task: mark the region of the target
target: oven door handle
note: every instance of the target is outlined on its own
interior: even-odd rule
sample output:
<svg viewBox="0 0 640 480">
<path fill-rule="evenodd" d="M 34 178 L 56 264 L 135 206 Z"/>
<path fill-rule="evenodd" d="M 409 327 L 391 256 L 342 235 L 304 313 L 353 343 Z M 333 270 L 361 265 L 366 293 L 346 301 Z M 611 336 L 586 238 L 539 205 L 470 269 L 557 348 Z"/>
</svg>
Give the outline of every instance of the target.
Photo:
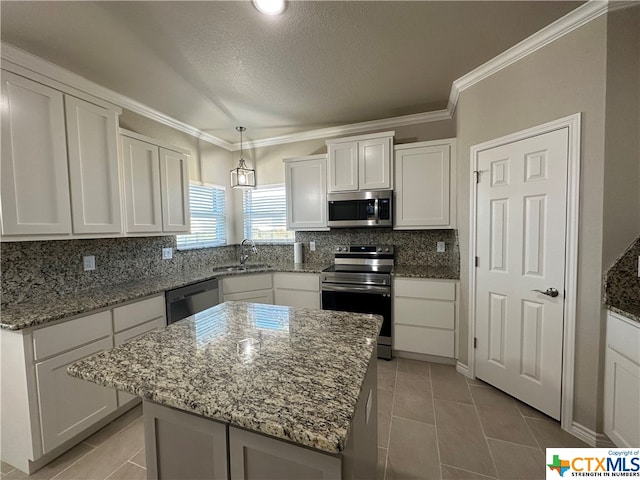
<svg viewBox="0 0 640 480">
<path fill-rule="evenodd" d="M 321 289 L 322 291 L 337 292 L 358 293 L 381 294 L 385 294 L 390 295 L 390 288 L 382 286 L 370 286 L 347 285 L 329 284 L 322 284 Z"/>
</svg>

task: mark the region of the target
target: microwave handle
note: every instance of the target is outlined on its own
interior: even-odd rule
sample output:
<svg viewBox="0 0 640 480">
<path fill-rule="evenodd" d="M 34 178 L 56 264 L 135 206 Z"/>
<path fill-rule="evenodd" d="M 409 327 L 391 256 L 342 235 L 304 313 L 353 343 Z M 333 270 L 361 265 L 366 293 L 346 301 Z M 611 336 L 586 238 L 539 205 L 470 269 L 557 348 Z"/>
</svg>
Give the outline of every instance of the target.
<svg viewBox="0 0 640 480">
<path fill-rule="evenodd" d="M 374 200 L 374 211 L 375 223 L 378 224 L 379 224 L 380 219 L 379 216 L 379 196 L 376 195 L 375 199 Z"/>
</svg>

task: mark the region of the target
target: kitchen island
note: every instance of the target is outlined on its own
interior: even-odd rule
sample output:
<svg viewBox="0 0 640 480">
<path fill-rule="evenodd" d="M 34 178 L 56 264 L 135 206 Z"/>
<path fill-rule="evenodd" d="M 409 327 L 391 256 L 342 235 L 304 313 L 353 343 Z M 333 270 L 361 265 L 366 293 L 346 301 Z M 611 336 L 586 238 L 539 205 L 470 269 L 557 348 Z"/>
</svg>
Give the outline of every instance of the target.
<svg viewBox="0 0 640 480">
<path fill-rule="evenodd" d="M 376 340 L 383 319 L 373 315 L 304 309 L 237 302 L 226 302 L 157 331 L 151 332 L 106 352 L 85 359 L 70 366 L 68 372 L 73 376 L 140 396 L 144 403 L 146 453 L 149 478 L 301 478 L 375 478 L 377 451 Z"/>
</svg>

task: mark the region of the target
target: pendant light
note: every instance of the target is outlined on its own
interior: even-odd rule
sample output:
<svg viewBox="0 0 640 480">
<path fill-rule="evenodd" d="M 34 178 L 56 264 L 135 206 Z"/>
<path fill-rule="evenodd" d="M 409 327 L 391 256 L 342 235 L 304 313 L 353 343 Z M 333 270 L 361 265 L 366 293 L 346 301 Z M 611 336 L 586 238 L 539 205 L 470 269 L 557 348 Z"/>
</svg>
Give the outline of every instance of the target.
<svg viewBox="0 0 640 480">
<path fill-rule="evenodd" d="M 241 152 L 238 167 L 230 171 L 231 175 L 231 188 L 251 188 L 256 187 L 255 170 L 248 168 L 243 158 L 243 144 L 242 135 L 246 128 L 242 126 L 237 126 L 236 129 L 240 134 L 240 142 Z"/>
</svg>

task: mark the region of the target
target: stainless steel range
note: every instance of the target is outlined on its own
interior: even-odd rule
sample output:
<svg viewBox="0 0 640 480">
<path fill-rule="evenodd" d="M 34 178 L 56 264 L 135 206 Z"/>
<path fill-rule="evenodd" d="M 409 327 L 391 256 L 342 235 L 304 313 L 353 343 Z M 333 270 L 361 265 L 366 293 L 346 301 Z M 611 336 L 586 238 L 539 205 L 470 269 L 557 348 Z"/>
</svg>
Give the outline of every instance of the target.
<svg viewBox="0 0 640 480">
<path fill-rule="evenodd" d="M 391 318 L 392 314 L 391 289 L 391 271 L 394 265 L 394 247 L 389 245 L 339 245 L 334 248 L 334 264 L 323 271 L 321 275 L 322 309 L 377 314 L 381 315 L 384 320 L 378 340 L 378 358 L 391 359 L 392 354 L 391 347 Z"/>
</svg>

